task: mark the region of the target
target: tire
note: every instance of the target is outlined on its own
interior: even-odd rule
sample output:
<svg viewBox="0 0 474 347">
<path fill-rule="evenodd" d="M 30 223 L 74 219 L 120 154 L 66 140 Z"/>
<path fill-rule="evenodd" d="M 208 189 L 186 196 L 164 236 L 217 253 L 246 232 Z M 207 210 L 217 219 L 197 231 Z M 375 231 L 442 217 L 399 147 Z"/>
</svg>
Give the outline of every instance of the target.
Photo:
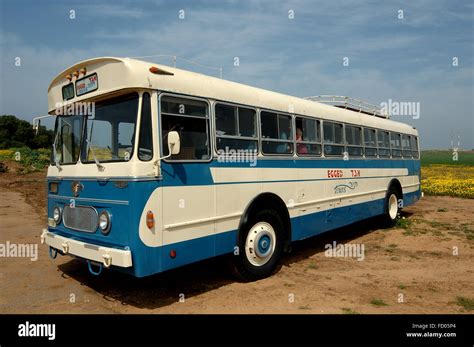
<svg viewBox="0 0 474 347">
<path fill-rule="evenodd" d="M 394 225 L 400 212 L 400 209 L 398 201 L 402 198 L 398 190 L 394 186 L 390 186 L 387 192 L 386 196 L 384 200 L 384 205 L 383 222 L 386 227 L 390 227 Z"/>
<path fill-rule="evenodd" d="M 239 233 L 238 247 L 239 251 L 237 255 L 232 256 L 231 263 L 233 272 L 239 279 L 247 282 L 262 279 L 271 276 L 276 268 L 283 252 L 284 240 L 284 225 L 281 219 L 277 213 L 270 209 L 265 209 L 255 214 L 242 228 Z M 257 248 L 253 247 L 257 243 Z"/>
</svg>

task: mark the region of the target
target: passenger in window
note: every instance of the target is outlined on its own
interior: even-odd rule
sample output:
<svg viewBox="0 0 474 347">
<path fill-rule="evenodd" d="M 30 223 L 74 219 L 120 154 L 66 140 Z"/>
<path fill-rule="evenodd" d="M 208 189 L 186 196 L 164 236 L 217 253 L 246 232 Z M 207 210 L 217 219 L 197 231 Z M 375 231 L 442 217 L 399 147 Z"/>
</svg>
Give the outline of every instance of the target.
<svg viewBox="0 0 474 347">
<path fill-rule="evenodd" d="M 306 145 L 301 143 L 298 143 L 297 146 L 297 150 L 298 154 L 308 154 L 308 149 Z M 296 141 L 299 142 L 303 141 L 303 133 L 301 129 L 300 128 L 296 128 Z"/>
</svg>

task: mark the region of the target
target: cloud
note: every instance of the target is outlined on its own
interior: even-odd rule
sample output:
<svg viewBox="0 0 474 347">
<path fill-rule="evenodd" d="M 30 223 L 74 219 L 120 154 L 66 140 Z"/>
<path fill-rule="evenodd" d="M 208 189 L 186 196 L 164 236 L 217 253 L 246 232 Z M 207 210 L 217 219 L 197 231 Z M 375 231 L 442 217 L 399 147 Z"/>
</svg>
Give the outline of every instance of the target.
<svg viewBox="0 0 474 347">
<path fill-rule="evenodd" d="M 77 6 L 77 10 L 74 6 L 71 6 L 71 9 L 76 10 L 76 15 L 80 15 L 84 17 L 98 17 L 102 18 L 107 17 L 111 18 L 128 19 L 140 19 L 146 16 L 146 13 L 144 9 L 135 7 L 136 3 L 132 2 L 126 5 L 120 4 L 104 3 L 81 5 Z"/>
<path fill-rule="evenodd" d="M 15 113 L 27 119 L 46 112 L 48 84 L 57 73 L 80 60 L 106 55 L 135 57 L 160 54 L 177 55 L 206 65 L 224 69 L 224 78 L 251 85 L 298 96 L 325 94 L 344 94 L 378 104 L 389 99 L 401 101 L 421 101 L 421 117 L 419 121 L 400 119 L 417 127 L 423 135 L 422 147 L 443 147 L 451 133 L 461 132 L 467 146 L 473 147 L 473 83 L 472 52 L 473 44 L 468 33 L 472 26 L 465 13 L 467 8 L 441 3 L 424 7 L 414 3 L 404 4 L 406 20 L 401 22 L 396 18 L 400 4 L 345 1 L 341 3 L 294 0 L 287 2 L 255 1 L 243 2 L 199 2 L 187 3 L 147 2 L 143 5 L 128 2 L 89 4 L 78 4 L 80 20 L 86 19 L 88 26 L 68 22 L 67 33 L 62 36 L 74 37 L 74 47 L 66 46 L 59 35 L 58 44 L 40 36 L 23 36 L 15 32 L 4 30 L 0 35 L 2 65 L 1 74 L 0 113 Z M 217 76 L 219 71 L 197 66 L 178 59 L 178 67 Z M 145 59 L 172 65 L 172 60 L 168 56 Z M 12 62 L 16 55 L 21 55 L 23 63 L 21 69 L 16 69 Z M 453 56 L 459 56 L 460 66 L 455 68 L 450 64 Z M 350 56 L 350 67 L 344 67 L 341 60 L 345 56 Z M 178 9 L 185 8 L 186 19 L 178 19 Z M 289 9 L 295 10 L 295 19 L 288 19 Z M 234 66 L 234 57 L 239 57 L 240 65 Z"/>
</svg>

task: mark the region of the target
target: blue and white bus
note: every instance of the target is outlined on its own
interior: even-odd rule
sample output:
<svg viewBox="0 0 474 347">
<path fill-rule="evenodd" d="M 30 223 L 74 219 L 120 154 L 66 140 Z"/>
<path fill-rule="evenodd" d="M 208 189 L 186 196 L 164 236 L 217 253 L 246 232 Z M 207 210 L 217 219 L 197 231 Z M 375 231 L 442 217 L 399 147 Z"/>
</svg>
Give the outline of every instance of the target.
<svg viewBox="0 0 474 347">
<path fill-rule="evenodd" d="M 49 114 L 56 116 L 52 161 L 47 174 L 48 204 L 48 227 L 42 231 L 41 240 L 49 246 L 50 256 L 71 255 L 86 261 L 92 273 L 99 274 L 105 267 L 140 277 L 151 275 L 205 259 L 228 254 L 236 272 L 242 279 L 255 280 L 272 275 L 284 251 L 289 251 L 291 243 L 380 214 L 389 223 L 395 221 L 401 207 L 415 203 L 421 197 L 418 131 L 411 126 L 391 120 L 378 109 L 348 98 L 298 98 L 162 65 L 126 58 L 103 57 L 80 62 L 57 75 L 48 89 Z"/>
</svg>

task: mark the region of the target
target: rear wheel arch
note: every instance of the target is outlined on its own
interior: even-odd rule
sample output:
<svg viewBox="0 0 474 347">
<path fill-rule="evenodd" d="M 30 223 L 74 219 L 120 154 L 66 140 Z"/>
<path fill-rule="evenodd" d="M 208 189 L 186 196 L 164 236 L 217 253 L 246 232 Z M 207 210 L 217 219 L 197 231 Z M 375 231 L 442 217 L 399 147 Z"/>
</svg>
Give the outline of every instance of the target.
<svg viewBox="0 0 474 347">
<path fill-rule="evenodd" d="M 252 216 L 253 216 L 260 211 L 266 209 L 274 210 L 280 217 L 284 225 L 284 235 L 283 237 L 285 241 L 284 248 L 285 251 L 289 251 L 291 242 L 291 224 L 289 212 L 287 207 L 283 200 L 278 195 L 268 192 L 266 193 L 262 193 L 255 197 L 247 206 L 242 216 L 241 217 L 238 229 L 238 240 L 240 240 L 240 233 L 248 227 L 248 223 Z"/>
</svg>

